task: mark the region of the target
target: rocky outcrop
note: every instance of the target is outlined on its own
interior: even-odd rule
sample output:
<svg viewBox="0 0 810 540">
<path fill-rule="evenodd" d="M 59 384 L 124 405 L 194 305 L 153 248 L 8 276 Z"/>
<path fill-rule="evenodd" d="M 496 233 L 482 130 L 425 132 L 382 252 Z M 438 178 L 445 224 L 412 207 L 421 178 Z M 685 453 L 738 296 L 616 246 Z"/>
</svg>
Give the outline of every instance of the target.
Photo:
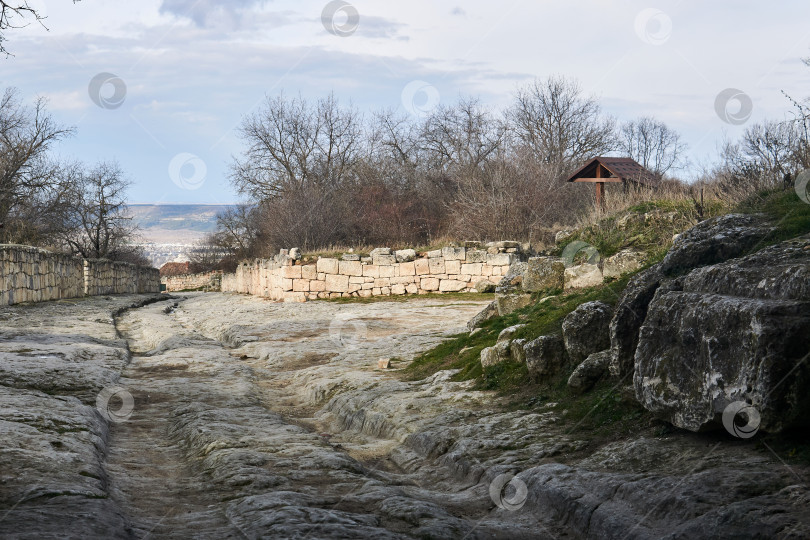
<svg viewBox="0 0 810 540">
<path fill-rule="evenodd" d="M 709 265 L 742 255 L 766 238 L 772 230 L 764 216 L 731 214 L 705 221 L 678 236 L 664 260 L 632 278 L 619 299 L 610 328 L 612 357 L 610 369 L 613 376 L 622 378 L 632 373 L 634 356 L 640 328 L 646 317 L 649 303 L 660 286 L 668 287 L 672 277 L 701 266 Z"/>
<path fill-rule="evenodd" d="M 582 362 L 591 354 L 610 348 L 609 326 L 613 313 L 613 308 L 603 302 L 595 301 L 582 304 L 564 318 L 562 328 L 566 351 L 570 358 L 576 363 Z"/>
<path fill-rule="evenodd" d="M 788 427 L 810 423 L 807 413 L 810 408 L 810 260 L 810 240 L 809 236 L 770 247 L 749 256 L 694 270 L 664 289 L 659 289 L 651 300 L 635 354 L 634 385 L 637 397 L 644 407 L 680 427 L 695 431 L 720 419 L 726 407 L 735 402 L 743 402 L 755 408 L 760 416 L 759 428 L 771 432 L 778 432 Z"/>
<path fill-rule="evenodd" d="M 666 276 L 673 276 L 699 267 L 724 261 L 742 255 L 761 243 L 774 230 L 763 215 L 751 215 L 730 214 L 706 221 L 684 232 L 678 237 L 660 265 L 660 269 Z"/>
<path fill-rule="evenodd" d="M 660 265 L 656 265 L 646 271 L 633 277 L 621 295 L 614 309 L 614 315 L 609 328 L 611 355 L 610 371 L 612 376 L 623 379 L 632 373 L 634 356 L 638 342 L 638 336 L 640 328 L 646 317 L 649 304 L 662 281 L 663 277 Z"/>
</svg>

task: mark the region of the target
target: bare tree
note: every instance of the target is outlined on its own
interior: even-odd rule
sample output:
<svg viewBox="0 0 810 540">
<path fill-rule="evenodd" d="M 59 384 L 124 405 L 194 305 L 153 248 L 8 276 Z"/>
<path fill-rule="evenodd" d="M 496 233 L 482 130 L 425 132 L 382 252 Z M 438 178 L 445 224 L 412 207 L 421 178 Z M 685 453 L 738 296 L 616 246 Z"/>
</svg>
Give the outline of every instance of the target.
<svg viewBox="0 0 810 540">
<path fill-rule="evenodd" d="M 670 128 L 666 124 L 651 117 L 642 117 L 623 124 L 620 129 L 619 148 L 646 168 L 655 173 L 662 176 L 672 169 L 680 169 L 683 165 L 683 157 L 686 147 L 678 133 Z"/>
<path fill-rule="evenodd" d="M 71 209 L 64 215 L 63 239 L 67 246 L 75 253 L 85 258 L 104 258 L 114 260 L 130 260 L 137 257 L 137 250 L 132 244 L 137 231 L 126 211 L 126 192 L 130 184 L 117 164 L 101 162 L 89 171 L 78 165 L 73 170 L 76 177 L 72 183 L 74 187 L 72 205 Z"/>
<path fill-rule="evenodd" d="M 9 54 L 5 48 L 4 43 L 6 41 L 5 34 L 6 30 L 19 28 L 27 26 L 32 22 L 37 22 L 47 29 L 44 24 L 46 17 L 26 0 L 0 0 L 0 54 Z M 81 0 L 73 0 L 74 4 Z"/>
<path fill-rule="evenodd" d="M 462 98 L 456 104 L 439 106 L 426 120 L 421 130 L 420 138 L 427 163 L 434 169 L 461 174 L 470 174 L 481 167 L 501 150 L 506 128 L 503 122 L 495 119 L 492 114 L 481 106 L 480 100 L 473 98 Z"/>
<path fill-rule="evenodd" d="M 74 129 L 61 126 L 55 122 L 46 110 L 46 102 L 43 98 L 37 99 L 33 107 L 23 105 L 16 90 L 10 88 L 5 90 L 0 100 L 0 223 L 3 227 L 0 231 L 0 240 L 7 241 L 15 235 L 14 221 L 19 222 L 14 216 L 25 214 L 25 208 L 30 208 L 32 203 L 42 198 L 45 192 L 52 188 L 57 181 L 56 175 L 58 169 L 47 157 L 48 152 L 54 143 L 72 134 Z"/>
<path fill-rule="evenodd" d="M 719 175 L 725 178 L 723 184 L 729 189 L 749 191 L 753 189 L 769 188 L 779 185 L 793 177 L 805 167 L 799 158 L 802 153 L 801 149 L 804 145 L 802 133 L 798 124 L 792 121 L 766 121 L 747 128 L 740 140 L 736 143 L 725 143 L 723 150 L 723 165 Z"/>
<path fill-rule="evenodd" d="M 519 89 L 515 97 L 515 103 L 508 112 L 517 144 L 527 149 L 537 161 L 551 166 L 557 178 L 569 172 L 586 159 L 609 152 L 616 147 L 615 132 L 615 121 L 610 117 L 603 115 L 597 101 L 590 97 L 583 97 L 579 83 L 560 77 L 551 77 L 545 80 L 537 80 Z"/>
<path fill-rule="evenodd" d="M 301 97 L 290 99 L 282 94 L 275 98 L 268 98 L 263 109 L 245 119 L 240 128 L 240 135 L 247 145 L 242 157 L 235 159 L 232 165 L 230 179 L 237 191 L 255 201 L 266 200 L 310 185 L 337 186 L 346 178 L 357 161 L 362 132 L 361 120 L 355 108 L 341 106 L 333 94 L 319 101 L 313 106 Z"/>
</svg>

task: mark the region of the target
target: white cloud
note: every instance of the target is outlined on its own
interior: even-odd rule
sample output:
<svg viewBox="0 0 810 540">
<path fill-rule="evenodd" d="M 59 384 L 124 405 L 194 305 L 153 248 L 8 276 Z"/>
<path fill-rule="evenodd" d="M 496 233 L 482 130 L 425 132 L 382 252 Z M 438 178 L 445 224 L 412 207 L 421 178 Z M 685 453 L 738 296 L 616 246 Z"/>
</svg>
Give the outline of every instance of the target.
<svg viewBox="0 0 810 540">
<path fill-rule="evenodd" d="M 437 87 L 444 101 L 469 93 L 498 108 L 507 105 L 516 86 L 532 78 L 558 74 L 579 79 L 584 90 L 601 97 L 604 108 L 621 119 L 652 113 L 683 132 L 694 148 L 713 148 L 723 125 L 713 110 L 714 97 L 726 87 L 740 88 L 751 95 L 755 104 L 753 120 L 784 115 L 789 107 L 780 90 L 801 98 L 810 92 L 810 71 L 797 58 L 810 55 L 810 39 L 805 28 L 810 16 L 810 5 L 797 0 L 768 5 L 748 0 L 726 5 L 695 5 L 665 1 L 656 6 L 672 20 L 671 36 L 659 46 L 646 43 L 635 33 L 635 17 L 650 4 L 641 1 L 585 0 L 575 3 L 468 0 L 463 6 L 419 0 L 404 4 L 364 0 L 350 0 L 360 15 L 358 31 L 346 38 L 326 32 L 319 18 L 327 0 L 238 0 L 227 3 L 211 0 L 144 0 L 137 2 L 102 0 L 93 2 L 48 2 L 48 32 L 33 26 L 7 35 L 14 57 L 3 61 L 0 86 L 19 86 L 26 95 L 45 94 L 51 99 L 51 109 L 69 123 L 80 124 L 72 149 L 78 153 L 118 156 L 149 193 L 158 189 L 151 179 L 164 176 L 166 164 L 156 139 L 167 148 L 190 146 L 199 154 L 208 149 L 209 175 L 223 179 L 230 154 L 239 149 L 233 128 L 268 93 L 286 91 L 316 98 L 333 90 L 342 100 L 351 100 L 362 109 L 399 105 L 402 89 L 412 80 L 424 80 Z M 128 95 L 120 111 L 98 109 L 87 97 L 88 80 L 101 71 L 113 72 L 127 83 Z M 230 199 L 230 195 L 214 181 L 192 195 Z M 582 28 L 603 28 L 604 32 L 583 32 Z"/>
</svg>

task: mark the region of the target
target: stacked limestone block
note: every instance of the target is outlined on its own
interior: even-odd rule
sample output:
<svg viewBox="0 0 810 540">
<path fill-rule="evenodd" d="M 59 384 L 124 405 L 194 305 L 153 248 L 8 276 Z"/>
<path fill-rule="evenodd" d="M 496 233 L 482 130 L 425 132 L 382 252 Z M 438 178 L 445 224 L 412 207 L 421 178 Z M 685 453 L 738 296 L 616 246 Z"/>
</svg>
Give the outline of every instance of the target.
<svg viewBox="0 0 810 540">
<path fill-rule="evenodd" d="M 12 245 L 0 245 L 0 305 L 9 305 L 25 302 L 35 302 L 79 297 L 83 295 L 83 271 L 81 259 L 28 246 Z"/>
<path fill-rule="evenodd" d="M 115 262 L 103 259 L 84 260 L 84 291 L 87 296 L 114 294 L 132 294 L 160 292 L 160 278 L 158 269 L 138 266 L 123 262 Z"/>
<path fill-rule="evenodd" d="M 167 292 L 175 291 L 190 290 L 220 291 L 221 287 L 220 283 L 223 274 L 221 270 L 209 272 L 165 277 L 161 278 L 161 283 L 165 285 Z"/>
<path fill-rule="evenodd" d="M 234 274 L 223 276 L 222 290 L 256 295 L 284 301 L 301 302 L 312 299 L 398 295 L 473 291 L 478 283 L 484 280 L 496 283 L 506 274 L 510 265 L 520 259 L 519 249 L 509 253 L 497 248 L 486 250 L 462 247 L 448 247 L 426 253 L 425 257 L 417 258 L 412 250 L 394 252 L 387 248 L 376 248 L 368 258 L 346 253 L 342 259 L 320 258 L 315 264 L 301 265 L 284 250 L 273 259 L 257 260 L 252 263 L 242 263 Z"/>
</svg>

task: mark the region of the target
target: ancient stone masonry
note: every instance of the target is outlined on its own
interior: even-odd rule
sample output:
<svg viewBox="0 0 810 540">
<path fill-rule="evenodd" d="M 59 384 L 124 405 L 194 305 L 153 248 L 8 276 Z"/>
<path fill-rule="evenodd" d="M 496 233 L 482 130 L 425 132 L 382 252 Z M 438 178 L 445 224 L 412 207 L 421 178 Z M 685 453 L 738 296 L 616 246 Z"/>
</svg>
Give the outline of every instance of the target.
<svg viewBox="0 0 810 540">
<path fill-rule="evenodd" d="M 9 305 L 25 302 L 36 302 L 83 296 L 84 292 L 83 260 L 66 255 L 53 253 L 34 247 L 15 245 L 0 245 L 0 270 L 2 280 L 0 284 L 0 305 Z"/>
<path fill-rule="evenodd" d="M 208 272 L 173 276 L 165 276 L 161 278 L 161 283 L 166 286 L 166 291 L 203 290 L 209 292 L 221 291 L 222 270 Z"/>
<path fill-rule="evenodd" d="M 131 264 L 101 260 L 84 261 L 83 259 L 28 246 L 12 245 L 0 245 L 0 305 L 9 305 L 25 302 L 34 302 L 73 298 L 90 295 L 159 292 L 159 275 L 156 269 L 136 266 Z"/>
<path fill-rule="evenodd" d="M 84 260 L 84 292 L 87 296 L 110 294 L 131 294 L 147 292 L 159 292 L 159 270 L 152 268 L 137 266 L 129 263 L 117 262 L 102 259 Z"/>
<path fill-rule="evenodd" d="M 414 250 L 393 251 L 387 248 L 379 248 L 372 251 L 369 258 L 347 253 L 341 258 L 319 258 L 315 264 L 301 264 L 297 259 L 297 250 L 283 250 L 272 259 L 259 259 L 241 264 L 233 274 L 225 274 L 222 278 L 222 291 L 245 293 L 283 301 L 302 302 L 311 299 L 382 296 L 395 295 L 475 291 L 486 283 L 498 283 L 511 264 L 521 260 L 524 252 L 517 242 L 495 242 L 487 245 L 485 250 L 478 247 L 449 247 L 428 252 L 418 259 Z"/>
</svg>

